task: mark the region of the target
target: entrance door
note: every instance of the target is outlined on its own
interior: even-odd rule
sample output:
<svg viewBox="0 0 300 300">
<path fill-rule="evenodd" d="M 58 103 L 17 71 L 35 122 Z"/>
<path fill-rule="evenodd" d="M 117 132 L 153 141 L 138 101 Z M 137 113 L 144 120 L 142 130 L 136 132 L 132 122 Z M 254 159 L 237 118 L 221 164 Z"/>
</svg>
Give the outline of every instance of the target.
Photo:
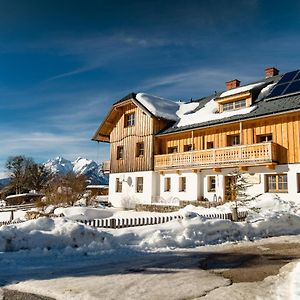
<svg viewBox="0 0 300 300">
<path fill-rule="evenodd" d="M 234 201 L 236 198 L 236 177 L 234 176 L 225 176 L 225 183 L 224 200 L 227 201 Z"/>
</svg>

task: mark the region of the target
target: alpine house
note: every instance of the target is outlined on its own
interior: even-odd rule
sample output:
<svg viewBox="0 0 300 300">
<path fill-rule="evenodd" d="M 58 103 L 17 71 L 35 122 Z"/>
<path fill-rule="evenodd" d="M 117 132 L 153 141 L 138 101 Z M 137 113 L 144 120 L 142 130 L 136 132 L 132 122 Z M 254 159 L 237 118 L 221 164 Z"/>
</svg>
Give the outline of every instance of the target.
<svg viewBox="0 0 300 300">
<path fill-rule="evenodd" d="M 235 79 L 226 83 L 226 91 L 186 103 L 172 101 L 142 93 L 132 93 L 113 104 L 110 110 L 93 137 L 94 141 L 110 143 L 110 161 L 103 165 L 110 172 L 109 185 L 109 199 L 114 206 L 122 206 L 123 199 L 130 198 L 140 203 L 146 204 L 163 202 L 168 203 L 181 200 L 188 201 L 197 201 L 205 199 L 209 201 L 230 201 L 235 197 L 227 187 L 234 181 L 233 171 L 239 170 L 249 184 L 247 193 L 254 196 L 265 193 L 279 194 L 283 200 L 296 200 L 300 195 L 300 71 L 298 70 L 281 75 L 276 68 L 266 68 L 265 78 L 256 82 L 241 86 L 239 80 Z"/>
</svg>

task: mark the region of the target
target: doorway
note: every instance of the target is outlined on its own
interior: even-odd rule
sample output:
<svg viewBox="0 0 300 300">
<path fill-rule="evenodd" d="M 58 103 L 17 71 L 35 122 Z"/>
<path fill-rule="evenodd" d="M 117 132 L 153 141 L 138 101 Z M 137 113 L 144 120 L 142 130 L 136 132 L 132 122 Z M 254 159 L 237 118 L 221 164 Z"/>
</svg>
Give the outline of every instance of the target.
<svg viewBox="0 0 300 300">
<path fill-rule="evenodd" d="M 224 200 L 225 202 L 232 201 L 236 200 L 236 177 L 234 176 L 225 176 L 225 183 Z"/>
</svg>

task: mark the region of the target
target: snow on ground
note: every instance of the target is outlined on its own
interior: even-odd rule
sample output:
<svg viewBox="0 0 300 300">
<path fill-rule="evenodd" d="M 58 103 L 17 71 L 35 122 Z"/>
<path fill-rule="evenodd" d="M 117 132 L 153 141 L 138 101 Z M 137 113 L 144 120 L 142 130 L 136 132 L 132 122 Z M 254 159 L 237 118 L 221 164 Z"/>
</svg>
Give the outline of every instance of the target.
<svg viewBox="0 0 300 300">
<path fill-rule="evenodd" d="M 63 250 L 70 249 L 74 249 L 78 252 L 82 251 L 95 252 L 105 249 L 112 249 L 126 247 L 141 251 L 176 248 L 191 248 L 206 245 L 245 240 L 253 240 L 273 236 L 300 234 L 300 216 L 292 213 L 273 213 L 266 217 L 252 221 L 235 223 L 228 220 L 209 220 L 195 214 L 181 212 L 186 217 L 182 220 L 174 220 L 168 223 L 141 227 L 126 228 L 117 230 L 100 229 L 98 230 L 72 221 L 67 219 L 58 218 L 54 219 L 42 218 L 16 225 L 2 226 L 0 229 L 0 251 L 17 251 L 22 249 L 33 250 L 38 248 L 43 249 L 59 249 Z"/>
<path fill-rule="evenodd" d="M 14 211 L 13 217 L 14 216 L 13 220 L 24 220 L 25 218 L 26 211 L 16 210 L 18 211 Z M 11 213 L 10 211 L 6 211 L 2 212 L 0 210 L 0 222 L 10 221 Z"/>
<path fill-rule="evenodd" d="M 19 284 L 11 285 L 10 288 L 30 292 L 34 292 L 59 299 L 100 299 L 103 292 L 108 298 L 116 298 L 121 294 L 127 299 L 147 299 L 161 296 L 174 299 L 199 297 L 205 295 L 207 291 L 212 291 L 206 299 L 222 299 L 233 295 L 238 300 L 238 295 L 248 294 L 252 296 L 253 291 L 258 286 L 264 296 L 265 290 L 276 300 L 276 295 L 286 295 L 287 289 L 293 290 L 293 299 L 297 299 L 299 292 L 300 265 L 276 276 L 270 280 L 265 280 L 259 283 L 241 283 L 230 285 L 228 280 L 191 266 L 184 265 L 195 260 L 190 258 L 181 267 L 186 251 L 207 251 L 205 247 L 226 247 L 237 241 L 257 241 L 266 237 L 288 235 L 300 235 L 300 221 L 299 206 L 292 202 L 286 202 L 269 195 L 264 195 L 246 203 L 239 209 L 249 209 L 255 207 L 255 211 L 251 211 L 248 219 L 244 222 L 235 223 L 228 220 L 209 220 L 197 214 L 220 212 L 229 212 L 233 203 L 228 203 L 213 209 L 189 206 L 176 213 L 180 213 L 185 218 L 162 224 L 120 229 L 96 229 L 67 219 L 80 213 L 89 217 L 102 216 L 102 211 L 109 212 L 115 218 L 156 215 L 162 215 L 158 213 L 92 209 L 79 207 L 57 209 L 58 214 L 63 211 L 69 218 L 41 218 L 20 224 L 0 227 L 0 269 L 6 269 L 5 275 L 0 276 L 0 283 L 4 284 L 22 280 Z M 174 264 L 175 270 L 171 266 L 163 267 L 168 262 Z M 154 268 L 153 261 L 160 265 Z M 175 250 L 183 254 L 174 254 Z"/>
<path fill-rule="evenodd" d="M 54 214 L 58 215 L 62 214 L 68 218 L 68 219 L 75 220 L 88 220 L 99 219 L 108 218 L 114 215 L 115 209 L 111 208 L 107 209 L 83 207 L 69 207 L 65 208 L 61 207 L 54 210 Z"/>
<path fill-rule="evenodd" d="M 204 107 L 193 113 L 183 115 L 177 125 L 179 127 L 210 121 L 215 120 L 226 118 L 237 115 L 242 115 L 247 114 L 254 110 L 257 106 L 253 106 L 237 110 L 229 111 L 225 111 L 221 113 L 218 113 L 218 106 L 217 102 L 213 99 L 206 103 Z"/>
</svg>

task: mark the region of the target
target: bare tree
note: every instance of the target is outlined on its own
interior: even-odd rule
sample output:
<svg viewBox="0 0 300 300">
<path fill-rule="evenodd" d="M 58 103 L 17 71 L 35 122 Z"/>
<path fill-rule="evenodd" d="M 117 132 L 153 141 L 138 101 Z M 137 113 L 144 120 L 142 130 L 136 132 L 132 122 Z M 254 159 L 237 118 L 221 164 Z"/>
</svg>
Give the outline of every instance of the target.
<svg viewBox="0 0 300 300">
<path fill-rule="evenodd" d="M 32 159 L 21 155 L 17 156 L 9 157 L 6 163 L 6 167 L 10 173 L 11 183 L 10 182 L 11 186 L 15 189 L 16 194 L 18 194 L 22 193 L 25 189 L 25 184 L 27 171 L 30 165 L 34 163 Z"/>
<path fill-rule="evenodd" d="M 21 155 L 17 156 L 9 157 L 6 163 L 6 167 L 9 171 L 11 180 L 9 190 L 13 189 L 17 195 L 23 192 L 27 192 L 30 190 L 35 190 L 40 191 L 44 187 L 47 182 L 49 178 L 50 174 L 43 165 L 38 164 L 34 162 L 32 158 L 29 158 Z"/>
<path fill-rule="evenodd" d="M 56 204 L 54 205 L 63 204 L 73 206 L 75 202 L 81 199 L 86 191 L 87 181 L 85 176 L 83 175 L 76 176 L 74 173 L 69 173 L 63 176 L 57 175 L 52 178 L 48 183 L 44 190 L 45 196 L 46 194 L 47 204 Z"/>
</svg>

